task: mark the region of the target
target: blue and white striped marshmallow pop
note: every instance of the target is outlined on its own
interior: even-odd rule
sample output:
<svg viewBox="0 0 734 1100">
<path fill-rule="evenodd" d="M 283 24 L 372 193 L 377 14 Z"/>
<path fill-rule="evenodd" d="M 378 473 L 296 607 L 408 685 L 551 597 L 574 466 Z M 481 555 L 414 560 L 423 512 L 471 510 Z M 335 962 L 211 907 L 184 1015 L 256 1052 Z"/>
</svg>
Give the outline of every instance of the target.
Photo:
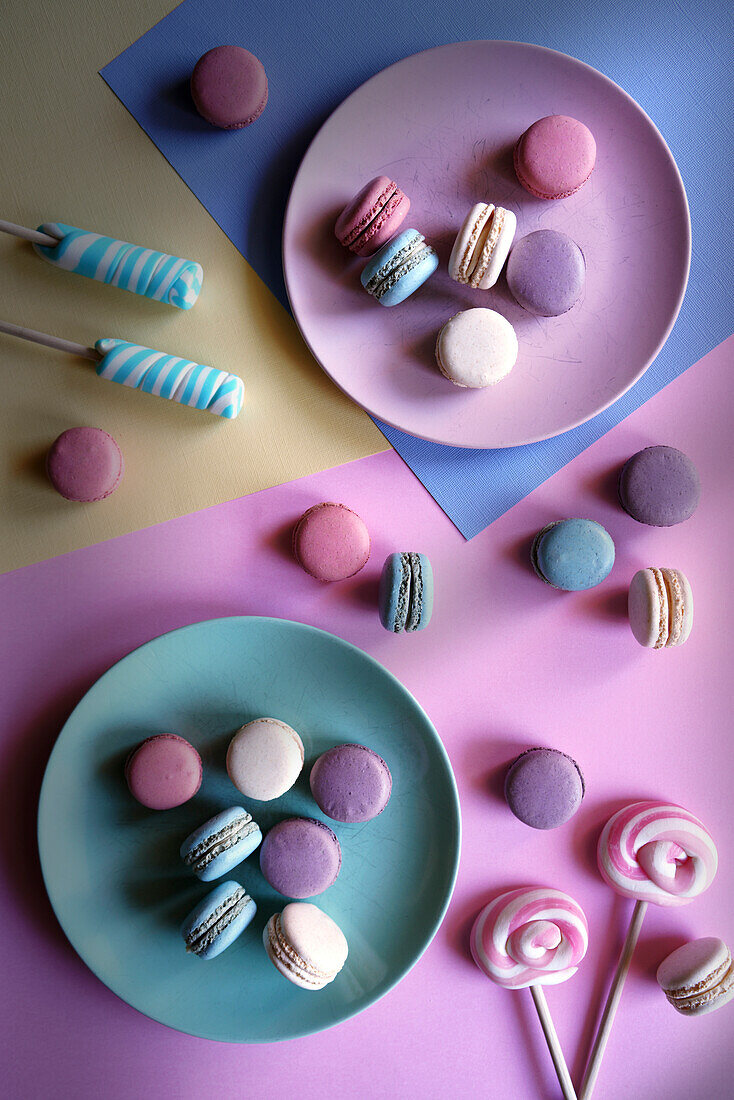
<svg viewBox="0 0 734 1100">
<path fill-rule="evenodd" d="M 95 349 L 102 357 L 95 370 L 100 377 L 149 393 L 158 395 L 187 406 L 209 411 L 224 418 L 233 419 L 240 413 L 244 399 L 244 384 L 238 376 L 142 346 L 111 338 L 103 338 L 95 342 Z"/>
<path fill-rule="evenodd" d="M 60 239 L 56 246 L 33 245 L 35 252 L 55 266 L 168 304 L 184 310 L 192 308 L 198 297 L 203 281 L 203 270 L 200 264 L 61 223 L 45 223 L 39 227 L 39 231 Z"/>
</svg>

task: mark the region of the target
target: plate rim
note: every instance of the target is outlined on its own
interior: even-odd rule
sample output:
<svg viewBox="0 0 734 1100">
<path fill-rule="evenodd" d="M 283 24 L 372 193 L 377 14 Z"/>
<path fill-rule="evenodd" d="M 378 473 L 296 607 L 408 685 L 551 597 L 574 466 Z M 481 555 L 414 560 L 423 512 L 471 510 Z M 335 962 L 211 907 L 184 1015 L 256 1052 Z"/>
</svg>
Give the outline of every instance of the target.
<svg viewBox="0 0 734 1100">
<path fill-rule="evenodd" d="M 427 713 L 412 693 L 396 676 L 371 654 L 331 632 L 300 621 L 262 615 L 233 615 L 201 620 L 166 631 L 131 649 L 106 669 L 89 687 L 78 701 L 64 723 L 56 738 L 45 767 L 39 795 L 36 819 L 36 835 L 41 873 L 47 897 L 55 917 L 67 940 L 82 963 L 116 997 L 136 1012 L 178 1033 L 205 1040 L 240 1046 L 265 1046 L 285 1042 L 330 1030 L 358 1015 L 378 1002 L 401 982 L 419 961 L 434 939 L 442 924 L 454 893 L 461 855 L 462 831 L 461 805 L 455 776 L 448 753 L 439 734 Z M 130 1002 L 103 979 L 70 934 L 57 909 L 49 884 L 44 856 L 44 820 L 48 813 L 49 784 L 47 780 L 52 771 L 56 754 L 79 709 L 84 705 L 88 698 L 121 663 L 166 637 L 205 626 L 211 627 L 221 623 L 248 623 L 253 622 L 275 624 L 325 636 L 365 659 L 379 670 L 417 710 L 426 724 L 447 776 L 451 804 L 443 808 L 453 827 L 454 837 L 446 886 L 437 914 L 424 941 L 407 965 L 398 970 L 375 996 L 371 996 L 358 1007 L 341 1015 L 332 1023 L 316 1027 L 306 1026 L 283 1036 L 267 1040 L 225 1039 L 213 1034 L 189 1031 L 175 1026 Z"/>
<path fill-rule="evenodd" d="M 414 438 L 430 443 L 467 450 L 505 450 L 520 446 L 527 446 L 558 437 L 587 423 L 619 401 L 637 383 L 656 360 L 666 343 L 678 318 L 688 285 L 692 255 L 692 232 L 690 208 L 684 182 L 676 161 L 662 133 L 643 107 L 619 84 L 600 70 L 572 55 L 540 44 L 501 39 L 478 39 L 445 43 L 409 54 L 382 68 L 360 84 L 332 110 L 312 137 L 298 167 L 289 190 L 281 237 L 281 255 L 285 288 L 291 313 L 303 340 L 317 364 L 345 396 L 373 419 Z M 536 435 L 499 447 L 479 447 L 474 443 L 451 441 L 412 431 L 368 407 L 353 397 L 322 363 L 306 335 L 294 306 L 288 272 L 286 240 L 290 220 L 292 216 L 292 198 L 312 147 L 335 114 L 351 99 L 367 85 L 389 70 L 409 59 L 440 51 L 478 45 L 518 46 L 528 50 L 552 54 L 591 72 L 620 93 L 643 117 L 652 129 L 670 163 L 682 196 L 685 219 L 686 257 L 683 276 L 675 305 L 668 323 L 650 358 L 620 392 L 588 415 L 550 434 Z"/>
</svg>

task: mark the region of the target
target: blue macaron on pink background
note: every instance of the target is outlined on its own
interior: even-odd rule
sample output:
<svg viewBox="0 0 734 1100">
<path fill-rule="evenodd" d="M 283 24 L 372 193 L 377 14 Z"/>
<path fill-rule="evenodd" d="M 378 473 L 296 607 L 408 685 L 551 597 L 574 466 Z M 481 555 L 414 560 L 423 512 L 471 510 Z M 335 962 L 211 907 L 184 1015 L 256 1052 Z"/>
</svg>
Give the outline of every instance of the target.
<svg viewBox="0 0 734 1100">
<path fill-rule="evenodd" d="M 531 561 L 537 575 L 552 587 L 567 591 L 577 591 L 589 589 L 601 583 L 609 574 L 615 561 L 615 549 L 613 539 L 602 525 L 590 519 L 574 518 L 551 522 L 536 535 L 531 548 Z"/>
</svg>

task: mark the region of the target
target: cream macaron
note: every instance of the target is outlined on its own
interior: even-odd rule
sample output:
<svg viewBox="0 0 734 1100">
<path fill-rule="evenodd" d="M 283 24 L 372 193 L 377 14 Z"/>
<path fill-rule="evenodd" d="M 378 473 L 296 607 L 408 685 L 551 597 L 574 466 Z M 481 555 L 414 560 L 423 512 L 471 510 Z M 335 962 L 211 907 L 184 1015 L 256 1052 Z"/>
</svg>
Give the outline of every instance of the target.
<svg viewBox="0 0 734 1100">
<path fill-rule="evenodd" d="M 298 733 L 284 722 L 273 718 L 263 717 L 249 722 L 237 731 L 229 744 L 226 761 L 227 770 L 229 777 L 238 790 L 248 798 L 264 801 L 269 801 L 282 795 L 292 787 L 302 770 L 305 756 L 303 743 Z"/>
<path fill-rule="evenodd" d="M 280 914 L 274 914 L 267 923 L 263 935 L 263 942 L 269 958 L 280 973 L 298 987 L 317 991 L 333 981 L 345 964 L 348 953 L 348 945 L 345 936 L 335 921 L 314 904 L 306 902 L 292 902 L 284 907 Z"/>
<path fill-rule="evenodd" d="M 473 308 L 457 313 L 444 324 L 437 338 L 435 353 L 437 364 L 443 375 L 459 387 L 477 389 L 494 385 L 505 377 L 512 369 L 518 357 L 518 341 L 513 326 L 500 314 L 488 308 Z"/>
<path fill-rule="evenodd" d="M 718 937 L 706 937 L 686 943 L 672 952 L 657 968 L 657 980 L 671 1005 L 680 1013 L 687 1016 L 705 1015 L 734 999 L 734 970 L 730 948 Z"/>
<path fill-rule="evenodd" d="M 508 257 L 517 226 L 516 215 L 511 211 L 495 205 L 479 202 L 471 208 L 456 238 L 449 261 L 449 273 L 452 279 L 477 289 L 487 290 L 494 286 Z"/>
<path fill-rule="evenodd" d="M 674 569 L 650 567 L 638 571 L 631 580 L 628 596 L 628 610 L 630 626 L 637 641 L 644 647 L 657 649 L 682 645 L 689 637 L 693 623 L 693 596 L 690 583 L 682 571 Z"/>
</svg>

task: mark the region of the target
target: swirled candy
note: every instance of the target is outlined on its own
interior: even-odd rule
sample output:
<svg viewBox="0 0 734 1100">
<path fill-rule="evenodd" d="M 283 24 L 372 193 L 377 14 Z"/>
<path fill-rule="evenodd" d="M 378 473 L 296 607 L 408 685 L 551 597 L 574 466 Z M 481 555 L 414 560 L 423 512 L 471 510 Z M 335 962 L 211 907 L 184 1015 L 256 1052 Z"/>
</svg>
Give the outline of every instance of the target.
<svg viewBox="0 0 734 1100">
<path fill-rule="evenodd" d="M 96 341 L 95 348 L 102 358 L 95 369 L 100 377 L 195 408 L 209 411 L 222 417 L 233 419 L 240 413 L 244 399 L 244 384 L 238 376 L 142 346 L 117 339 L 104 338 Z"/>
<path fill-rule="evenodd" d="M 472 930 L 470 944 L 473 958 L 478 967 L 494 982 L 506 988 L 521 988 L 533 985 L 560 984 L 574 975 L 588 948 L 588 927 L 586 917 L 579 905 L 569 895 L 551 888 L 535 887 L 512 890 L 497 897 L 479 913 Z"/>
<path fill-rule="evenodd" d="M 203 281 L 203 270 L 200 264 L 61 223 L 44 223 L 38 230 L 59 239 L 55 246 L 33 245 L 36 252 L 55 266 L 185 310 L 192 308 L 198 297 Z"/>
<path fill-rule="evenodd" d="M 642 801 L 621 809 L 609 819 L 599 838 L 597 856 L 600 873 L 607 883 L 619 893 L 638 901 L 652 902 L 664 906 L 679 906 L 687 903 L 708 888 L 716 873 L 718 861 L 717 851 L 713 839 L 698 818 L 682 807 L 655 801 Z"/>
</svg>

